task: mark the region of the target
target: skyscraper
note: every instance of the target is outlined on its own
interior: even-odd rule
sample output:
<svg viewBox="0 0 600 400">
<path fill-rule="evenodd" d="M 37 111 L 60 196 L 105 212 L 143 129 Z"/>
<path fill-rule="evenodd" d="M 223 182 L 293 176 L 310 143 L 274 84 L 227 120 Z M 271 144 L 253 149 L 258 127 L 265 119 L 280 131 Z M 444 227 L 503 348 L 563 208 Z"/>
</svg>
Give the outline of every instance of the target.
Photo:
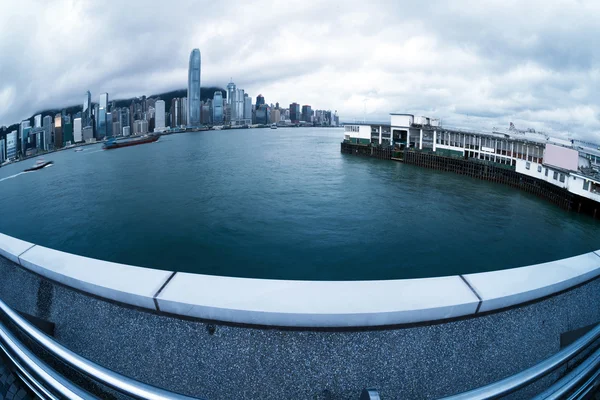
<svg viewBox="0 0 600 400">
<path fill-rule="evenodd" d="M 164 130 L 165 126 L 165 102 L 162 100 L 157 100 L 155 103 L 155 131 L 160 131 Z"/>
<path fill-rule="evenodd" d="M 42 116 L 43 115 L 39 114 L 34 117 L 34 128 L 39 128 L 43 125 L 41 125 L 42 121 Z"/>
<path fill-rule="evenodd" d="M 308 122 L 312 122 L 312 110 L 310 105 L 303 105 L 302 108 L 302 121 Z"/>
<path fill-rule="evenodd" d="M 100 100 L 99 104 L 98 113 L 96 117 L 96 128 L 97 126 L 96 135 L 97 140 L 103 140 L 107 135 L 107 118 L 106 118 L 108 102 L 108 93 L 104 93 L 100 95 Z"/>
<path fill-rule="evenodd" d="M 289 109 L 290 115 L 290 119 L 292 123 L 297 123 L 299 122 L 301 117 L 300 112 L 300 105 L 296 103 L 291 103 Z"/>
<path fill-rule="evenodd" d="M 47 151 L 50 150 L 51 139 L 52 129 L 52 118 L 49 114 L 43 118 L 44 139 L 43 140 L 43 149 Z"/>
<path fill-rule="evenodd" d="M 231 80 L 229 84 L 227 86 L 227 102 L 226 104 L 231 106 L 234 95 L 234 94 L 236 91 L 236 85 Z"/>
<path fill-rule="evenodd" d="M 54 140 L 54 148 L 57 149 L 62 148 L 63 139 L 62 126 L 62 116 L 60 113 L 55 115 L 54 122 L 54 133 L 55 131 Z"/>
<path fill-rule="evenodd" d="M 7 159 L 12 160 L 14 160 L 17 156 L 17 131 L 13 130 L 11 133 L 7 134 L 6 139 L 7 143 L 6 144 Z"/>
<path fill-rule="evenodd" d="M 223 99 L 221 91 L 217 91 L 214 93 L 213 100 L 213 124 L 218 125 L 223 123 L 223 117 L 224 113 L 223 106 Z"/>
<path fill-rule="evenodd" d="M 192 50 L 189 61 L 188 79 L 187 110 L 186 114 L 187 118 L 187 125 L 192 126 L 200 126 L 201 108 L 201 55 L 198 48 Z"/>
<path fill-rule="evenodd" d="M 74 142 L 82 142 L 83 140 L 82 127 L 82 118 L 76 118 L 73 120 L 73 124 L 74 132 L 73 131 L 74 138 Z"/>
<path fill-rule="evenodd" d="M 261 93 L 259 94 L 256 99 L 256 108 L 258 109 L 261 105 L 265 104 L 265 100 Z"/>
<path fill-rule="evenodd" d="M 84 99 L 82 115 L 82 127 L 86 127 L 91 125 L 92 107 L 91 100 L 91 95 L 90 91 L 87 91 Z"/>
<path fill-rule="evenodd" d="M 245 93 L 244 102 L 244 119 L 247 120 L 251 122 L 252 120 L 252 101 L 250 97 L 246 94 Z"/>
<path fill-rule="evenodd" d="M 188 99 L 189 98 L 185 97 L 180 99 L 180 110 L 181 120 L 180 125 L 185 126 L 198 126 L 196 125 L 192 125 L 187 122 L 189 122 L 188 111 Z"/>
</svg>

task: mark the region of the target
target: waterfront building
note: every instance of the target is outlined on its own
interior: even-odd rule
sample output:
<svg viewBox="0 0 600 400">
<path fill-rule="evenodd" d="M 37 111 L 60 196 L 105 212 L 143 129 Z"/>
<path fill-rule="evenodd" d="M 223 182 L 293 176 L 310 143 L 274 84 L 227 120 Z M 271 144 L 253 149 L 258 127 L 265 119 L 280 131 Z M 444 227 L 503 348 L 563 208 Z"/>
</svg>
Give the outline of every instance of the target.
<svg viewBox="0 0 600 400">
<path fill-rule="evenodd" d="M 63 147 L 63 139 L 62 120 L 62 116 L 60 113 L 55 115 L 54 122 L 54 149 L 58 149 Z"/>
<path fill-rule="evenodd" d="M 236 87 L 235 83 L 231 80 L 227 86 L 227 105 L 231 106 L 235 91 L 236 91 Z"/>
<path fill-rule="evenodd" d="M 86 127 L 91 125 L 92 117 L 92 111 L 91 94 L 89 90 L 87 90 L 85 95 L 83 104 L 82 115 L 82 127 Z"/>
<path fill-rule="evenodd" d="M 144 120 L 137 120 L 135 121 L 134 122 L 134 130 L 133 134 L 136 135 L 140 135 L 148 133 L 148 121 Z"/>
<path fill-rule="evenodd" d="M 244 119 L 247 120 L 251 121 L 253 120 L 252 113 L 252 102 L 250 97 L 246 94 L 244 98 Z"/>
<path fill-rule="evenodd" d="M 312 113 L 311 106 L 309 105 L 303 105 L 302 108 L 302 121 L 311 123 L 312 121 Z"/>
<path fill-rule="evenodd" d="M 165 127 L 165 102 L 162 100 L 157 100 L 155 103 L 156 108 L 155 111 L 155 126 L 154 131 L 157 132 L 164 131 Z"/>
<path fill-rule="evenodd" d="M 261 124 L 265 125 L 270 123 L 270 115 L 269 108 L 267 105 L 263 104 L 256 108 L 255 120 L 256 124 Z"/>
<path fill-rule="evenodd" d="M 103 140 L 107 135 L 107 121 L 108 93 L 104 93 L 100 95 L 100 101 L 98 107 L 98 113 L 96 117 L 96 138 L 99 140 Z"/>
<path fill-rule="evenodd" d="M 44 148 L 45 130 L 42 126 L 36 128 L 36 127 L 32 128 L 29 134 L 31 138 L 31 144 L 30 148 L 34 148 L 37 150 L 43 150 Z"/>
<path fill-rule="evenodd" d="M 107 112 L 106 115 L 106 130 L 105 137 L 109 138 L 113 136 L 112 131 L 112 114 L 111 112 Z"/>
<path fill-rule="evenodd" d="M 6 156 L 8 160 L 15 160 L 17 157 L 17 131 L 14 129 L 11 133 L 7 134 L 6 139 L 6 152 L 7 156 Z"/>
<path fill-rule="evenodd" d="M 35 114 L 34 121 L 34 128 L 40 128 L 42 125 L 42 115 L 40 114 L 36 115 Z"/>
<path fill-rule="evenodd" d="M 195 127 L 200 126 L 201 100 L 201 55 L 198 48 L 192 50 L 189 61 L 188 80 L 188 90 L 187 98 L 189 99 L 187 103 L 186 114 L 188 121 L 187 125 Z"/>
<path fill-rule="evenodd" d="M 259 94 L 256 99 L 256 108 L 259 108 L 260 106 L 265 104 L 265 100 L 262 94 Z"/>
<path fill-rule="evenodd" d="M 91 126 L 86 127 L 82 128 L 82 135 L 83 141 L 87 143 L 95 141 L 94 140 L 93 127 Z"/>
<path fill-rule="evenodd" d="M 300 122 L 301 118 L 300 109 L 300 105 L 297 103 L 291 103 L 289 109 L 289 119 L 290 119 L 292 123 L 296 124 Z"/>
<path fill-rule="evenodd" d="M 112 133 L 114 137 L 123 135 L 122 134 L 122 129 L 120 121 L 116 121 L 112 122 Z"/>
<path fill-rule="evenodd" d="M 75 143 L 81 142 L 83 141 L 82 122 L 82 118 L 75 118 L 73 121 L 73 139 Z"/>
<path fill-rule="evenodd" d="M 226 123 L 231 123 L 231 106 L 228 104 L 227 103 L 224 107 L 224 113 L 223 122 Z"/>
<path fill-rule="evenodd" d="M 189 120 L 188 111 L 188 99 L 189 98 L 185 97 L 180 99 L 180 114 L 181 118 L 180 125 L 185 126 L 199 126 L 197 125 L 192 125 L 188 124 Z"/>
<path fill-rule="evenodd" d="M 123 130 L 123 136 L 129 136 L 130 134 L 130 126 L 126 126 L 122 128 Z"/>
<path fill-rule="evenodd" d="M 43 149 L 44 150 L 49 152 L 50 148 L 52 141 L 52 118 L 49 114 L 43 118 L 43 122 L 42 126 L 44 130 Z"/>
<path fill-rule="evenodd" d="M 130 108 L 126 107 L 122 107 L 120 111 L 120 121 L 122 128 L 130 126 Z"/>
<path fill-rule="evenodd" d="M 213 96 L 212 109 L 213 110 L 212 115 L 213 124 L 218 125 L 222 124 L 224 115 L 223 104 L 223 97 L 221 91 L 215 91 Z"/>
<path fill-rule="evenodd" d="M 61 146 L 68 145 L 72 144 L 74 141 L 74 132 L 73 125 L 71 122 L 70 117 L 68 118 L 64 118 L 63 123 L 63 136 Z"/>
<path fill-rule="evenodd" d="M 6 161 L 6 142 L 5 138 L 1 138 L 0 141 L 0 164 Z"/>
<path fill-rule="evenodd" d="M 203 102 L 201 108 L 201 124 L 206 125 L 208 125 L 212 123 L 211 118 L 212 114 L 211 109 L 211 101 L 210 99 L 206 101 L 208 102 Z"/>
<path fill-rule="evenodd" d="M 275 123 L 276 124 L 280 122 L 281 118 L 281 114 L 279 109 L 278 108 L 274 108 L 276 109 L 271 110 L 270 121 L 271 123 Z"/>
<path fill-rule="evenodd" d="M 171 127 L 179 127 L 181 124 L 181 103 L 179 98 L 173 98 L 171 102 L 171 107 L 170 111 L 171 115 Z"/>
</svg>

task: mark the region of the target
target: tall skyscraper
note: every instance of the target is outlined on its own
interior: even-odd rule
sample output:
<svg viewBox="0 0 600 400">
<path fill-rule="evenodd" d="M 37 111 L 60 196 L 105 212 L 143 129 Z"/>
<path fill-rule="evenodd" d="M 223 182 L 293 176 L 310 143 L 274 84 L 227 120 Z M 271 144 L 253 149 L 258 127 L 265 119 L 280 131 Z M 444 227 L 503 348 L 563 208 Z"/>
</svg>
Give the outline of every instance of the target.
<svg viewBox="0 0 600 400">
<path fill-rule="evenodd" d="M 108 93 L 104 93 L 100 95 L 100 99 L 99 104 L 98 113 L 96 117 L 96 138 L 99 140 L 103 140 L 107 135 L 107 121 Z"/>
<path fill-rule="evenodd" d="M 289 108 L 290 118 L 290 119 L 292 123 L 297 123 L 299 122 L 301 118 L 300 109 L 300 105 L 296 103 L 292 103 Z"/>
<path fill-rule="evenodd" d="M 31 125 L 29 120 L 25 120 L 21 122 L 20 127 L 20 142 L 16 145 L 21 148 L 20 149 L 20 154 L 24 156 L 26 154 L 27 146 L 29 142 L 29 133 L 31 130 Z"/>
<path fill-rule="evenodd" d="M 35 114 L 34 121 L 34 128 L 39 128 L 43 125 L 41 125 L 42 121 L 42 115 L 40 114 L 36 115 Z"/>
<path fill-rule="evenodd" d="M 188 79 L 187 110 L 187 125 L 196 127 L 200 125 L 201 111 L 201 55 L 198 48 L 192 50 L 189 61 Z"/>
<path fill-rule="evenodd" d="M 85 127 L 90 126 L 91 124 L 92 110 L 91 95 L 90 91 L 87 91 L 84 99 L 82 115 L 82 126 Z"/>
<path fill-rule="evenodd" d="M 1 138 L 0 141 L 0 163 L 3 163 L 6 159 L 6 155 L 5 146 L 6 148 L 5 142 L 6 142 L 4 138 Z"/>
<path fill-rule="evenodd" d="M 62 116 L 60 113 L 55 115 L 54 122 L 54 133 L 55 131 L 54 140 L 54 148 L 57 149 L 62 148 L 63 139 L 62 122 Z"/>
<path fill-rule="evenodd" d="M 303 105 L 302 108 L 302 121 L 308 122 L 312 122 L 312 110 L 310 105 Z"/>
<path fill-rule="evenodd" d="M 244 119 L 247 120 L 252 121 L 252 101 L 250 97 L 246 94 L 245 93 L 244 102 Z"/>
<path fill-rule="evenodd" d="M 236 87 L 235 83 L 232 82 L 234 81 L 230 81 L 230 82 L 227 86 L 227 100 L 226 104 L 230 106 L 232 105 L 233 98 L 236 91 Z"/>
<path fill-rule="evenodd" d="M 17 155 L 17 131 L 13 130 L 11 133 L 7 134 L 6 138 L 7 144 L 6 142 L 6 147 L 7 159 L 12 160 L 16 159 Z"/>
<path fill-rule="evenodd" d="M 52 118 L 49 114 L 43 118 L 44 137 L 43 142 L 43 149 L 47 151 L 50 150 L 51 140 L 52 136 Z"/>
<path fill-rule="evenodd" d="M 180 110 L 181 120 L 180 124 L 184 126 L 198 126 L 196 125 L 192 125 L 189 123 L 188 108 L 188 99 L 189 98 L 185 97 L 180 100 Z"/>
<path fill-rule="evenodd" d="M 256 99 L 256 108 L 258 109 L 261 105 L 265 104 L 265 100 L 261 93 L 259 94 Z"/>
<path fill-rule="evenodd" d="M 73 135 L 74 139 L 73 139 L 75 143 L 81 142 L 83 141 L 82 124 L 82 118 L 75 118 L 73 121 Z"/>
<path fill-rule="evenodd" d="M 213 124 L 218 125 L 222 124 L 223 122 L 223 117 L 224 113 L 223 106 L 223 99 L 221 91 L 216 91 L 213 96 Z"/>
<path fill-rule="evenodd" d="M 157 100 L 155 103 L 155 131 L 159 131 L 164 130 L 165 126 L 165 102 L 162 100 Z"/>
</svg>

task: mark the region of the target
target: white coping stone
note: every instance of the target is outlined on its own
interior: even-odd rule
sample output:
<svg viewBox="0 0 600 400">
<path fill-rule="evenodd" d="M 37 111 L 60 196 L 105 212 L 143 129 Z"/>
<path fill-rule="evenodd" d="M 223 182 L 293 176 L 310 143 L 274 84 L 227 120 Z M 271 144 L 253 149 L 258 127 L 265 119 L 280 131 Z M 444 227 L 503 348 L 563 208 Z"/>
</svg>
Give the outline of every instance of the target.
<svg viewBox="0 0 600 400">
<path fill-rule="evenodd" d="M 179 315 L 237 323 L 299 327 L 349 327 L 376 326 L 422 322 L 458 317 L 475 313 L 479 300 L 459 276 L 418 279 L 374 281 L 293 281 L 224 277 L 184 273 L 177 273 L 157 298 L 160 310 Z"/>
<path fill-rule="evenodd" d="M 23 241 L 0 233 L 0 255 L 1 255 L 17 264 L 19 264 L 18 256 L 27 250 L 31 248 L 35 244 L 29 242 Z"/>
<path fill-rule="evenodd" d="M 508 307 L 540 298 L 564 290 L 600 275 L 600 256 L 593 252 L 582 255 L 546 263 L 511 269 L 465 275 L 463 276 L 483 300 L 479 312 L 483 312 Z"/>
<path fill-rule="evenodd" d="M 153 297 L 173 272 L 126 265 L 89 258 L 59 251 L 40 246 L 35 246 L 20 257 L 20 262 L 23 267 L 55 281 L 66 285 L 101 297 L 136 306 L 151 309 L 155 309 Z"/>
</svg>

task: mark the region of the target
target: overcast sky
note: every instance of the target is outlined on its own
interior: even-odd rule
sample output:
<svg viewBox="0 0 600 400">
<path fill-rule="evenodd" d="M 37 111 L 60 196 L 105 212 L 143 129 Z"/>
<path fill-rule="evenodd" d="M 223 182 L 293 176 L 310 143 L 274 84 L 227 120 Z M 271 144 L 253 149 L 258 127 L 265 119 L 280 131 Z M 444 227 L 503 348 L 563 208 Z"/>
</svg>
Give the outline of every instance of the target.
<svg viewBox="0 0 600 400">
<path fill-rule="evenodd" d="M 10 125 L 40 110 L 82 103 L 85 91 L 89 89 L 96 103 L 101 92 L 108 92 L 112 100 L 187 87 L 187 67 L 190 50 L 197 46 L 202 52 L 202 86 L 226 86 L 230 78 L 253 97 L 262 92 L 268 104 L 278 101 L 286 106 L 294 101 L 317 108 L 337 110 L 342 120 L 363 119 L 366 107 L 366 120 L 389 120 L 388 112 L 399 111 L 441 118 L 445 125 L 479 128 L 506 127 L 512 121 L 520 128 L 530 127 L 561 135 L 600 141 L 600 69 L 598 44 L 600 40 L 600 2 L 583 0 L 389 1 L 228 1 L 64 1 L 0 0 L 0 125 Z"/>
</svg>

